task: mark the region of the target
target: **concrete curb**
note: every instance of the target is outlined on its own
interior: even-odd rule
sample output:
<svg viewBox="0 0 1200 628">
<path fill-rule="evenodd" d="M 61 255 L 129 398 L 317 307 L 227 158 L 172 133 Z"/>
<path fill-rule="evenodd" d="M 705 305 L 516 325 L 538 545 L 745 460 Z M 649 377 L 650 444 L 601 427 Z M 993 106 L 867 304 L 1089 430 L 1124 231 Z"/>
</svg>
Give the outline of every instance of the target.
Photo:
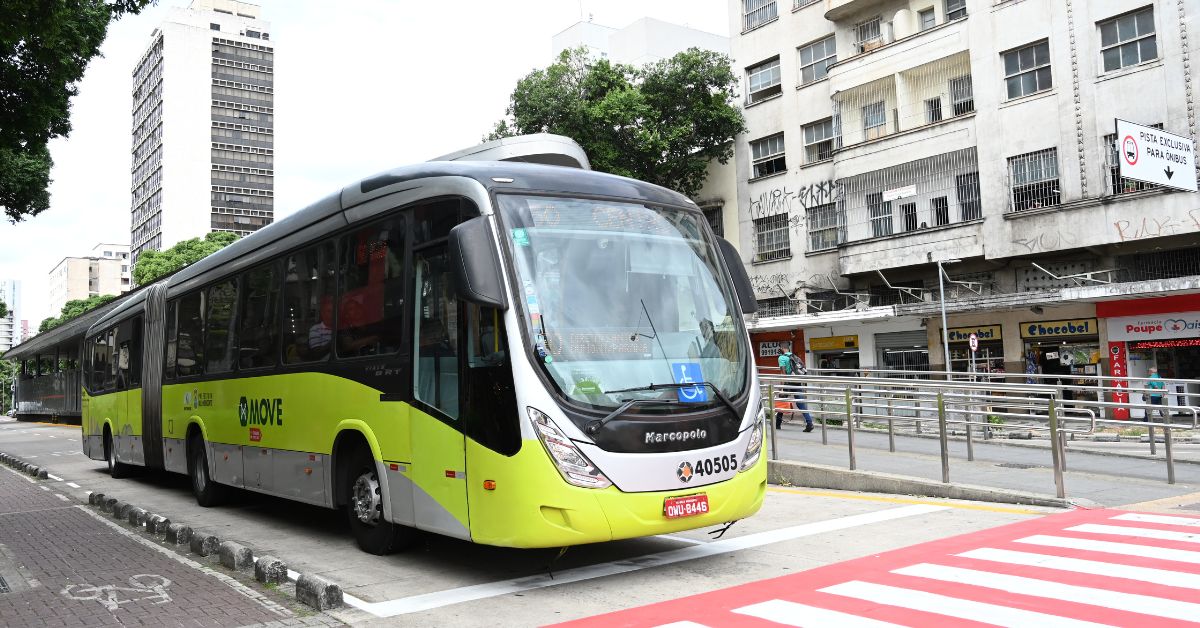
<svg viewBox="0 0 1200 628">
<path fill-rule="evenodd" d="M 299 601 L 315 609 L 323 611 L 339 607 L 343 604 L 343 592 L 339 586 L 313 574 L 302 574 L 296 581 L 296 596 Z"/>
<path fill-rule="evenodd" d="M 768 461 L 768 481 L 776 485 L 909 495 L 1063 508 L 1069 508 L 1075 505 L 1091 505 L 1090 500 L 1070 500 L 1034 493 L 955 483 L 945 484 L 925 479 L 868 471 L 854 471 L 818 464 L 787 461 Z"/>
</svg>

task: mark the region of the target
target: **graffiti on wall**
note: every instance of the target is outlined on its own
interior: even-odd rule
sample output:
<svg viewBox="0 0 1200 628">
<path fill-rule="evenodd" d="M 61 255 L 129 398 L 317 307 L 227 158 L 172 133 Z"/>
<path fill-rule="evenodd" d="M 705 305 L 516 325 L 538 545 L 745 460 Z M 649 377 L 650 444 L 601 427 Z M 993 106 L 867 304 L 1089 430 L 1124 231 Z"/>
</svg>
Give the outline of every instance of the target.
<svg viewBox="0 0 1200 628">
<path fill-rule="evenodd" d="M 797 214 L 788 221 L 794 227 L 802 227 L 804 223 L 804 214 L 808 209 L 837 202 L 842 196 L 842 186 L 832 181 L 823 181 L 793 190 L 785 186 L 763 192 L 755 199 L 751 199 L 749 206 L 750 215 L 753 220 L 781 214 L 791 214 L 795 209 Z"/>
<path fill-rule="evenodd" d="M 1026 238 L 1016 238 L 1011 241 L 1012 244 L 1022 247 L 1031 253 L 1042 251 L 1051 251 L 1063 248 L 1068 248 L 1078 245 L 1078 239 L 1075 235 L 1054 230 L 1035 234 Z"/>
<path fill-rule="evenodd" d="M 1122 242 L 1173 235 L 1184 232 L 1185 230 L 1200 229 L 1200 210 L 1194 209 L 1188 211 L 1187 219 L 1180 219 L 1170 216 L 1145 215 L 1131 220 L 1118 220 L 1113 223 L 1115 228 L 1118 239 Z"/>
</svg>

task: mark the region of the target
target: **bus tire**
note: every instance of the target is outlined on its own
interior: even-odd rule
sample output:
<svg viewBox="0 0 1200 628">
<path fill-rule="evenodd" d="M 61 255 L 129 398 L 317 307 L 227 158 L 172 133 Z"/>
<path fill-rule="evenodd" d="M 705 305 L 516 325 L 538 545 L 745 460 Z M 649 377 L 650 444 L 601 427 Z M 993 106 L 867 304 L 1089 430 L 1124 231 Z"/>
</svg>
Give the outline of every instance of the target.
<svg viewBox="0 0 1200 628">
<path fill-rule="evenodd" d="M 130 466 L 117 460 L 116 447 L 110 430 L 105 429 L 103 440 L 105 457 L 109 476 L 115 479 L 121 479 L 129 476 L 130 472 Z"/>
<path fill-rule="evenodd" d="M 213 481 L 209 471 L 205 447 L 202 439 L 198 434 L 194 434 L 188 439 L 187 456 L 188 475 L 192 486 L 192 491 L 198 504 L 203 507 L 211 507 L 220 505 L 225 499 L 226 495 L 225 486 Z"/>
<path fill-rule="evenodd" d="M 383 516 L 383 496 L 376 466 L 368 450 L 362 447 L 356 447 L 349 454 L 343 476 L 345 483 L 343 495 L 347 496 L 345 506 L 349 524 L 359 547 L 366 552 L 377 555 L 386 555 L 404 548 L 411 544 L 417 533 L 411 528 L 386 521 Z"/>
</svg>

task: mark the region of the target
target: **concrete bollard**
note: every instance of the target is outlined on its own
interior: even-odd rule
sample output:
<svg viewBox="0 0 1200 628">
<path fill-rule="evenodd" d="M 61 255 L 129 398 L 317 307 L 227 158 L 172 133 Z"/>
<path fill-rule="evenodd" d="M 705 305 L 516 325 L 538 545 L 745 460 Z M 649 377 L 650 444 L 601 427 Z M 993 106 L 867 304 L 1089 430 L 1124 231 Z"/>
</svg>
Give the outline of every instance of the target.
<svg viewBox="0 0 1200 628">
<path fill-rule="evenodd" d="M 132 507 L 128 509 L 125 517 L 128 523 L 132 526 L 136 526 L 140 525 L 139 520 L 143 523 L 147 514 L 145 510 L 137 507 Z"/>
<path fill-rule="evenodd" d="M 129 510 L 132 506 L 125 502 L 118 500 L 113 505 L 111 514 L 115 519 L 124 520 L 126 517 Z"/>
<path fill-rule="evenodd" d="M 198 533 L 193 532 L 190 542 L 190 548 L 191 552 L 203 557 L 209 556 L 217 552 L 220 544 L 220 539 L 214 535 Z"/>
<path fill-rule="evenodd" d="M 238 543 L 231 541 L 221 542 L 218 550 L 219 562 L 225 567 L 237 571 L 249 570 L 254 564 L 252 551 L 248 548 Z"/>
<path fill-rule="evenodd" d="M 168 521 L 165 536 L 165 542 L 176 545 L 187 545 L 190 543 L 193 533 L 190 527 L 180 524 L 173 524 Z"/>
<path fill-rule="evenodd" d="M 100 508 L 103 513 L 111 513 L 113 509 L 118 501 L 117 499 L 110 496 L 104 496 L 102 501 L 100 503 Z"/>
<path fill-rule="evenodd" d="M 146 533 L 162 538 L 166 534 L 170 525 L 170 521 L 161 515 L 151 514 L 146 522 Z"/>
<path fill-rule="evenodd" d="M 37 473 L 37 478 L 43 480 L 48 479 L 48 472 L 45 468 L 40 468 Z"/>
<path fill-rule="evenodd" d="M 96 507 L 100 506 L 104 497 L 104 493 L 90 492 L 88 494 L 88 504 Z"/>
<path fill-rule="evenodd" d="M 296 585 L 296 595 L 298 601 L 320 611 L 336 608 L 343 604 L 343 594 L 340 587 L 318 576 L 310 574 L 302 574 L 299 578 Z"/>
<path fill-rule="evenodd" d="M 281 584 L 287 581 L 287 565 L 277 558 L 270 556 L 264 556 L 256 561 L 254 566 L 255 578 L 258 581 L 265 584 Z"/>
</svg>

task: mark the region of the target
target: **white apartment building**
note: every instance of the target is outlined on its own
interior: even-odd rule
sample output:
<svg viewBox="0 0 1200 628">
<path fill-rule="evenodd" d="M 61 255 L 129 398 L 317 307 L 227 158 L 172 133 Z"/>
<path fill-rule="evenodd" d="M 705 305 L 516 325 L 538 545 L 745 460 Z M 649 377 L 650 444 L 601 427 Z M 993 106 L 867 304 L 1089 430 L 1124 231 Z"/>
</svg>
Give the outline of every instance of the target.
<svg viewBox="0 0 1200 628">
<path fill-rule="evenodd" d="M 152 32 L 150 44 L 133 71 L 133 115 L 131 248 L 134 262 L 142 250 L 168 248 L 179 241 L 202 236 L 212 231 L 230 231 L 245 235 L 273 222 L 273 49 L 269 23 L 260 19 L 259 6 L 231 0 L 194 0 L 189 7 L 172 9 L 164 23 Z"/>
<path fill-rule="evenodd" d="M 1200 2 L 1170 0 L 730 0 L 734 67 L 744 73 L 747 133 L 736 142 L 737 180 L 743 254 L 761 306 L 754 328 L 760 364 L 772 364 L 781 343 L 791 342 L 811 366 L 854 368 L 944 368 L 937 261 L 946 263 L 950 366 L 965 371 L 969 334 L 981 338 L 976 370 L 1060 374 L 1142 374 L 1153 364 L 1168 377 L 1200 377 L 1200 196 L 1119 177 L 1114 122 L 1118 118 L 1196 139 L 1200 87 Z M 1132 320 L 1170 321 L 1144 334 Z"/>
<path fill-rule="evenodd" d="M 131 265 L 129 245 L 100 243 L 87 256 L 63 258 L 49 273 L 49 311 L 51 316 L 57 316 L 68 301 L 81 300 L 100 295 L 118 295 L 129 291 L 131 286 Z"/>
<path fill-rule="evenodd" d="M 22 319 L 21 296 L 21 284 L 20 280 L 0 279 L 0 300 L 7 305 L 7 315 L 0 318 L 0 354 L 23 341 L 23 335 L 19 324 Z"/>
</svg>

